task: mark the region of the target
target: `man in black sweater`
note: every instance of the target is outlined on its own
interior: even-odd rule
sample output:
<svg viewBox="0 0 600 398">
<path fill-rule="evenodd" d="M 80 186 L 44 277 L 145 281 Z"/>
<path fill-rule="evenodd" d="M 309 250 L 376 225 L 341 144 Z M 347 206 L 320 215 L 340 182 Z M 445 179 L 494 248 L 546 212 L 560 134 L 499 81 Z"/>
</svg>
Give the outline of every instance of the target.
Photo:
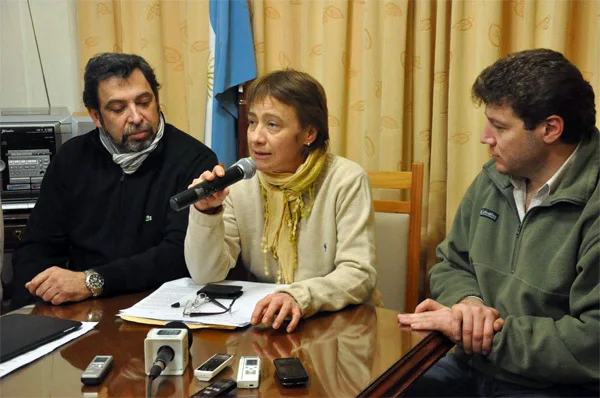
<svg viewBox="0 0 600 398">
<path fill-rule="evenodd" d="M 183 253 L 183 244 L 188 218 L 188 212 L 175 212 L 169 208 L 169 198 L 188 187 L 194 177 L 218 164 L 215 154 L 199 141 L 166 123 L 160 110 L 158 92 L 159 86 L 153 70 L 142 57 L 130 54 L 104 53 L 90 59 L 85 69 L 83 101 L 98 129 L 65 142 L 51 163 L 42 182 L 41 194 L 31 215 L 21 243 L 13 255 L 14 277 L 14 293 L 10 307 L 16 308 L 39 299 L 55 304 L 80 301 L 92 296 L 108 296 L 154 288 L 166 281 L 188 276 Z"/>
</svg>

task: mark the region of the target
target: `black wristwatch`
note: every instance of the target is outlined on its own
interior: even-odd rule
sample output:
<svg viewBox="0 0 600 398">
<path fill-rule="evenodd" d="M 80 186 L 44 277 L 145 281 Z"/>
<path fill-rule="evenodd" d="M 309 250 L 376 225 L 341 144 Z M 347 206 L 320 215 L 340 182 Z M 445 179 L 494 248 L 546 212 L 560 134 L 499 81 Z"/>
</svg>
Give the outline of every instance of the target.
<svg viewBox="0 0 600 398">
<path fill-rule="evenodd" d="M 93 270 L 85 270 L 85 283 L 88 288 L 91 292 L 93 297 L 97 297 L 102 293 L 104 285 L 104 278 L 97 272 Z"/>
</svg>

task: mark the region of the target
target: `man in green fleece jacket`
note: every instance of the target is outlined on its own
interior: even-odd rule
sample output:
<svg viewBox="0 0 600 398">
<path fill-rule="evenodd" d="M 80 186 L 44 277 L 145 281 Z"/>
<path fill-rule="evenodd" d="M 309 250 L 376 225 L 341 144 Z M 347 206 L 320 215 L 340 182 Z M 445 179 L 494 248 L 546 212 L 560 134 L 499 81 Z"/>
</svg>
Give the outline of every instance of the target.
<svg viewBox="0 0 600 398">
<path fill-rule="evenodd" d="M 399 323 L 420 330 L 439 330 L 459 346 L 434 366 L 406 392 L 405 396 L 598 396 L 600 339 L 600 187 L 599 131 L 595 128 L 594 92 L 579 70 L 559 53 L 544 48 L 507 55 L 484 70 L 475 81 L 472 90 L 473 101 L 484 104 L 488 121 L 480 141 L 489 146 L 493 159 L 488 162 L 469 188 L 459 207 L 452 229 L 437 251 L 440 262 L 433 267 L 430 274 L 432 298 L 420 303 L 413 314 L 399 314 Z"/>
</svg>

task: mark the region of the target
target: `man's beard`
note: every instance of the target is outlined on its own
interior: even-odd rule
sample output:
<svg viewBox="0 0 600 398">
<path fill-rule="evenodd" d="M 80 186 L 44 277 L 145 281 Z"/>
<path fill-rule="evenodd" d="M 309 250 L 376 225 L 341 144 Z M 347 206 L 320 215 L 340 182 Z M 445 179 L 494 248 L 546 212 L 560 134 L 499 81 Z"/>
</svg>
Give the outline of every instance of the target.
<svg viewBox="0 0 600 398">
<path fill-rule="evenodd" d="M 108 130 L 104 127 L 114 145 L 118 148 L 120 152 L 125 153 L 138 152 L 142 151 L 150 146 L 156 137 L 157 131 L 155 131 L 151 124 L 147 122 L 144 122 L 139 125 L 127 127 L 123 132 L 121 142 L 115 140 Z M 148 132 L 148 137 L 140 140 L 128 140 L 130 136 L 144 131 Z"/>
</svg>

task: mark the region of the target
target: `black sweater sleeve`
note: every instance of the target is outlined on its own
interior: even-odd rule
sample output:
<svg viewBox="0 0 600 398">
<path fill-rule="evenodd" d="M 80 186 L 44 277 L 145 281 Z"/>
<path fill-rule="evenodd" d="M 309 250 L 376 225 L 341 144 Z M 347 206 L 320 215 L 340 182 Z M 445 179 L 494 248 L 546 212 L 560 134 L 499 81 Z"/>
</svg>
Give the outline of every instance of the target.
<svg viewBox="0 0 600 398">
<path fill-rule="evenodd" d="M 189 276 L 184 258 L 183 245 L 188 223 L 188 210 L 176 212 L 169 207 L 166 226 L 164 230 L 162 241 L 157 245 L 141 253 L 125 258 L 120 258 L 94 269 L 104 277 L 105 284 L 102 296 L 109 296 L 128 292 L 139 291 L 156 287 L 165 282 L 183 277 Z M 216 155 L 208 149 L 205 153 L 197 157 L 190 167 L 188 167 L 178 185 L 177 192 L 172 192 L 173 195 L 186 189 L 191 182 L 206 170 L 212 170 L 217 163 Z"/>
<path fill-rule="evenodd" d="M 25 283 L 31 280 L 39 273 L 52 266 L 59 266 L 64 267 L 68 259 L 69 247 L 66 212 L 65 189 L 63 182 L 58 176 L 57 170 L 61 158 L 57 155 L 55 159 L 49 166 L 44 177 L 40 194 L 35 206 L 29 218 L 20 243 L 12 256 L 13 276 L 11 284 L 13 294 L 10 305 L 13 310 L 34 301 L 35 297 L 31 295 L 25 287 Z"/>
</svg>

